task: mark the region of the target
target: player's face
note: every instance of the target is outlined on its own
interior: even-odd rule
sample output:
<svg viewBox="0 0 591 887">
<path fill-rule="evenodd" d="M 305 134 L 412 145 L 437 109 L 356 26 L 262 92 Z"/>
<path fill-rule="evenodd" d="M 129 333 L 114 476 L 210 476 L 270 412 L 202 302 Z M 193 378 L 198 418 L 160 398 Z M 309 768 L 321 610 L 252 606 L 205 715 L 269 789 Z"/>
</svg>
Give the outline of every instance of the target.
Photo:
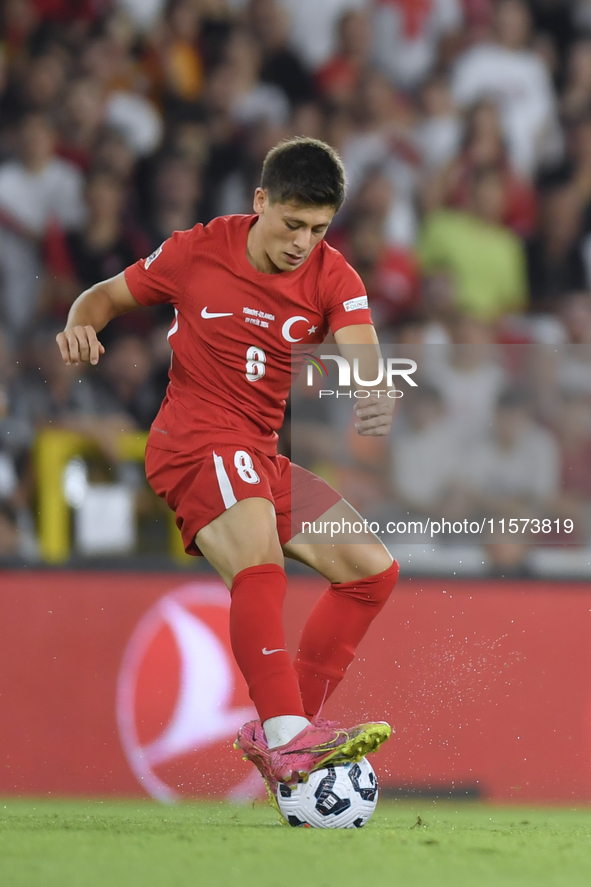
<svg viewBox="0 0 591 887">
<path fill-rule="evenodd" d="M 257 245 L 272 266 L 269 270 L 292 271 L 300 267 L 307 259 L 316 245 L 322 240 L 335 213 L 334 207 L 315 207 L 303 206 L 291 203 L 271 203 L 266 191 L 260 188 L 255 192 L 254 210 L 260 217 L 254 229 Z"/>
</svg>

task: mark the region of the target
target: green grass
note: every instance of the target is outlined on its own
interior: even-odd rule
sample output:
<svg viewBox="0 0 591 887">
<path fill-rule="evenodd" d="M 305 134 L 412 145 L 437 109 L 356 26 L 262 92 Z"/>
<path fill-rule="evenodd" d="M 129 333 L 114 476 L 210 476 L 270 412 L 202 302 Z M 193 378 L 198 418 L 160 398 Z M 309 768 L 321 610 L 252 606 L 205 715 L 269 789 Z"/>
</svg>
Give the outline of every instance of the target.
<svg viewBox="0 0 591 887">
<path fill-rule="evenodd" d="M 191 804 L 170 808 L 145 802 L 29 801 L 0 799 L 0 887 L 192 887 L 252 887 L 387 887 L 424 887 L 589 887 L 591 883 L 591 810 L 508 808 L 438 801 L 382 801 L 371 823 L 363 830 L 325 831 L 282 827 L 264 803 L 240 807 L 210 803 Z"/>
</svg>

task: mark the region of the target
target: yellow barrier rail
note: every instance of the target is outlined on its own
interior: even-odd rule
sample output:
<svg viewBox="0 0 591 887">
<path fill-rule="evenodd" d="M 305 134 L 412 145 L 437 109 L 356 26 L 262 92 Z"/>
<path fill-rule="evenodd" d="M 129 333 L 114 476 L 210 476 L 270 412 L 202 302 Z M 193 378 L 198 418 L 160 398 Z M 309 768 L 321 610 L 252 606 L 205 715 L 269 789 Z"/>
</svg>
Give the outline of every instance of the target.
<svg viewBox="0 0 591 887">
<path fill-rule="evenodd" d="M 63 473 L 68 462 L 75 456 L 83 456 L 99 453 L 96 444 L 83 435 L 65 430 L 44 430 L 38 434 L 35 445 L 35 463 L 38 503 L 38 531 L 41 556 L 49 563 L 63 563 L 69 559 L 71 551 L 71 512 L 63 494 Z M 122 432 L 119 437 L 119 454 L 122 460 L 143 462 L 147 436 L 145 432 L 132 433 Z M 185 554 L 181 535 L 174 521 L 174 515 L 170 511 L 169 538 L 169 552 L 176 561 L 186 563 L 191 559 Z"/>
</svg>

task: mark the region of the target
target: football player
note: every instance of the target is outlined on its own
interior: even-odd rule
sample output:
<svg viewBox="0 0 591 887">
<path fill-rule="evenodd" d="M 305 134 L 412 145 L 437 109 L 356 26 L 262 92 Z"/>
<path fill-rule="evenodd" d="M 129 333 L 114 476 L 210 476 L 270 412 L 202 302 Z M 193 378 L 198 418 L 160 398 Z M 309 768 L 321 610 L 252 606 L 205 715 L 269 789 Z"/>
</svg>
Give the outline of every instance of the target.
<svg viewBox="0 0 591 887">
<path fill-rule="evenodd" d="M 340 682 L 370 624 L 386 602 L 397 580 L 399 567 L 379 539 L 367 529 L 359 544 L 318 544 L 297 535 L 296 518 L 355 522 L 359 514 L 325 482 L 277 453 L 277 439 L 292 378 L 292 343 L 315 347 L 331 331 L 339 347 L 367 345 L 363 378 L 375 378 L 379 351 L 363 283 L 352 267 L 323 238 L 346 193 L 342 160 L 329 145 L 309 137 L 283 141 L 268 153 L 254 197 L 254 214 L 225 216 L 174 234 L 152 254 L 113 278 L 98 283 L 77 297 L 57 341 L 65 363 L 97 362 L 105 350 L 97 335 L 111 319 L 136 307 L 171 303 L 176 315 L 169 333 L 172 357 L 167 394 L 149 433 L 145 463 L 148 481 L 175 513 L 187 553 L 205 556 L 225 582 L 231 594 L 230 631 L 233 652 L 260 718 L 240 730 L 235 746 L 259 768 L 272 795 L 278 781 L 292 783 L 327 764 L 357 760 L 389 738 L 390 725 L 380 722 L 347 728 L 318 718 L 321 707 Z M 286 588 L 285 557 L 295 558 L 316 570 L 330 582 L 304 627 L 295 662 L 286 651 L 282 611 Z M 390 427 L 393 400 L 371 396 L 356 405 L 356 427 L 360 435 L 385 435 Z"/>
</svg>

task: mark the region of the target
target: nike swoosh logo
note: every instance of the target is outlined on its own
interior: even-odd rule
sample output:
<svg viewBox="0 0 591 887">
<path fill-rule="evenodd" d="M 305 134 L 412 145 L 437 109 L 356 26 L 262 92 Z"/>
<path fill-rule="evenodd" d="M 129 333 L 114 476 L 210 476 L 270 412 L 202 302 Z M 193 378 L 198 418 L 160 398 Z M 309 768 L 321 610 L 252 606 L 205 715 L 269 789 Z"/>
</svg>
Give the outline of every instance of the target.
<svg viewBox="0 0 591 887">
<path fill-rule="evenodd" d="M 261 649 L 263 650 L 262 651 L 263 655 L 268 655 L 279 652 L 287 652 L 286 650 L 282 648 L 269 650 L 268 651 L 266 647 Z"/>
<path fill-rule="evenodd" d="M 203 307 L 201 314 L 201 317 L 205 319 L 218 318 L 220 317 L 233 316 L 233 313 L 209 313 L 207 307 Z"/>
</svg>

